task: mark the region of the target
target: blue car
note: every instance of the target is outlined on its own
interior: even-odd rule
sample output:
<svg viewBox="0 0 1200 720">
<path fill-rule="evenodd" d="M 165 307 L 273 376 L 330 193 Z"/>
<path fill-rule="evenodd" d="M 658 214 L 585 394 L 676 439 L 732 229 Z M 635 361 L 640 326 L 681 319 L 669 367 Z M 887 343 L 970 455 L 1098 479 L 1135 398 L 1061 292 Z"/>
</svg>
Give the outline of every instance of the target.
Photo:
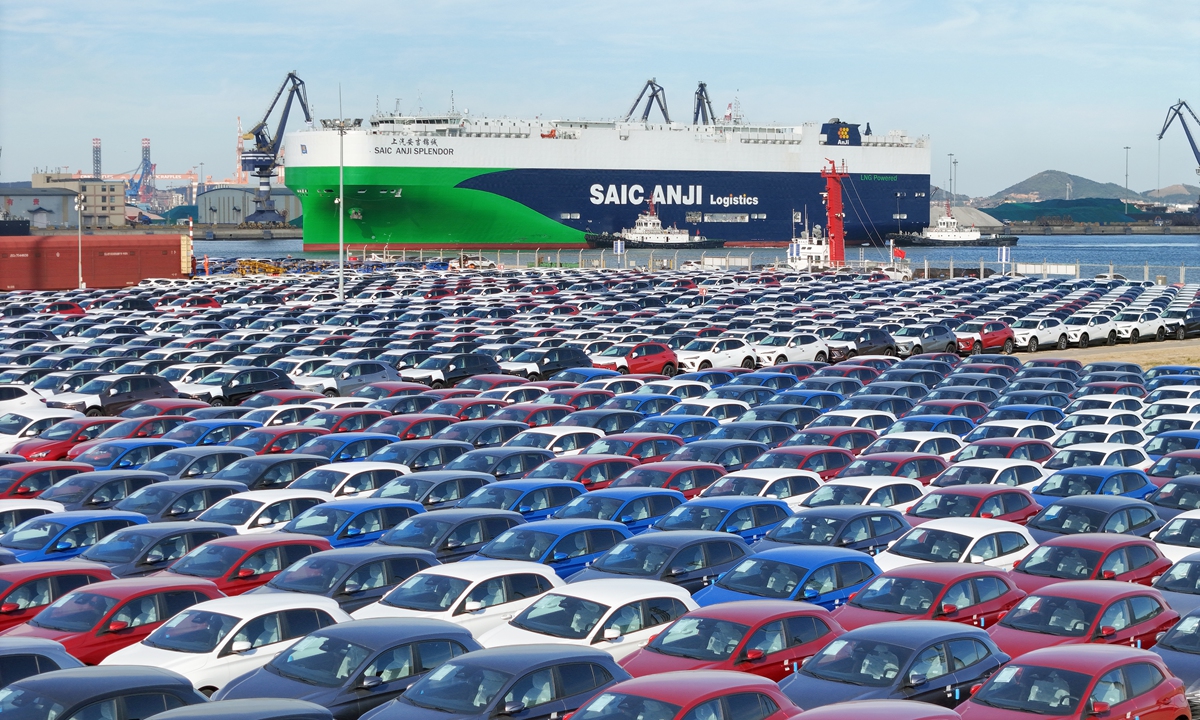
<svg viewBox="0 0 1200 720">
<path fill-rule="evenodd" d="M 207 419 L 188 422 L 174 428 L 162 436 L 162 440 L 174 440 L 182 442 L 187 446 L 223 445 L 234 439 L 243 433 L 263 426 L 258 422 L 236 419 Z"/>
<path fill-rule="evenodd" d="M 828 546 L 853 550 L 873 555 L 883 550 L 912 528 L 900 511 L 864 505 L 830 505 L 800 510 L 773 529 L 750 548 L 755 552 L 790 546 Z"/>
<path fill-rule="evenodd" d="M 685 373 L 676 375 L 674 379 L 700 382 L 708 385 L 711 387 L 717 387 L 728 383 L 735 379 L 736 375 L 728 371 L 712 369 Z"/>
<path fill-rule="evenodd" d="M 1190 450 L 1200 447 L 1200 430 L 1175 430 L 1161 433 L 1153 437 L 1143 445 L 1143 449 L 1152 461 L 1158 461 L 1162 456 L 1175 451 Z"/>
<path fill-rule="evenodd" d="M 521 479 L 538 466 L 556 457 L 552 451 L 545 449 L 515 446 L 478 449 L 463 453 L 445 465 L 443 469 L 451 471 L 468 471 L 489 473 L 495 476 L 497 481 Z"/>
<path fill-rule="evenodd" d="M 979 419 L 979 423 L 1001 420 L 1034 420 L 1057 424 L 1066 416 L 1062 409 L 1043 405 L 1013 404 L 991 410 Z"/>
<path fill-rule="evenodd" d="M 1184 512 L 1195 509 L 1200 505 L 1200 475 L 1188 475 L 1168 480 L 1163 486 L 1150 494 L 1145 499 L 1154 506 L 1160 518 L 1167 521 Z M 1200 592 L 1200 585 L 1196 588 Z"/>
<path fill-rule="evenodd" d="M 587 492 L 586 487 L 580 483 L 566 480 L 542 479 L 520 479 L 488 484 L 475 490 L 457 504 L 460 508 L 509 510 L 519 512 L 527 522 L 547 519 L 557 510 L 565 506 L 579 496 Z"/>
<path fill-rule="evenodd" d="M 129 496 L 147 486 L 168 481 L 169 477 L 163 473 L 143 470 L 109 470 L 79 473 L 59 481 L 39 495 L 39 499 L 61 503 L 63 511 L 85 510 L 96 511 L 110 508 Z"/>
<path fill-rule="evenodd" d="M 674 435 L 680 437 L 687 443 L 700 439 L 715 428 L 720 427 L 719 421 L 711 417 L 692 415 L 676 415 L 672 414 L 645 418 L 631 427 L 628 432 L 635 433 L 658 433 Z"/>
<path fill-rule="evenodd" d="M 753 407 L 765 402 L 775 395 L 775 391 L 768 388 L 748 385 L 742 386 L 735 385 L 731 384 L 710 390 L 700 397 L 704 399 L 730 399 L 744 402 Z"/>
<path fill-rule="evenodd" d="M 0 538 L 0 547 L 8 551 L 20 562 L 54 561 L 70 559 L 77 556 L 109 534 L 130 526 L 149 523 L 145 515 L 110 510 L 98 511 L 87 510 L 45 514 L 24 522 Z"/>
<path fill-rule="evenodd" d="M 1026 526 L 1030 534 L 1039 544 L 1061 535 L 1102 532 L 1120 533 L 1148 537 L 1165 525 L 1156 512 L 1154 506 L 1144 500 L 1110 495 L 1083 495 L 1063 498 L 1045 507 L 1027 522 Z"/>
<path fill-rule="evenodd" d="M 724 496 L 712 498 L 695 498 L 679 506 L 650 527 L 646 532 L 689 530 L 705 530 L 732 533 L 751 544 L 761 538 L 791 515 L 790 507 L 783 501 L 751 496 Z"/>
<path fill-rule="evenodd" d="M 685 501 L 683 494 L 677 491 L 660 488 L 622 487 L 610 487 L 582 494 L 553 514 L 554 519 L 581 519 L 610 520 L 622 523 L 634 534 L 642 532 Z"/>
<path fill-rule="evenodd" d="M 337 500 L 311 507 L 287 523 L 279 532 L 297 533 L 322 537 L 328 540 L 333 548 L 357 547 L 369 544 L 381 538 L 385 533 L 415 514 L 424 512 L 423 506 L 419 503 L 406 500 L 392 500 L 367 497 Z"/>
<path fill-rule="evenodd" d="M 579 384 L 592 380 L 603 378 L 618 376 L 621 374 L 615 370 L 600 368 L 581 368 L 572 368 L 558 372 L 550 377 L 549 380 L 556 381 L 564 381 Z"/>
<path fill-rule="evenodd" d="M 630 431 L 633 426 L 644 418 L 643 414 L 633 411 L 609 408 L 576 411 L 560 421 L 555 425 L 564 426 L 589 427 L 601 430 L 607 434 L 612 434 Z"/>
<path fill-rule="evenodd" d="M 333 462 L 344 462 L 363 461 L 380 449 L 390 444 L 399 442 L 400 438 L 394 435 L 366 432 L 349 432 L 345 433 L 333 433 L 315 438 L 297 448 L 293 453 L 322 456 Z"/>
<path fill-rule="evenodd" d="M 844 395 L 822 389 L 797 389 L 793 388 L 776 394 L 763 404 L 768 405 L 799 405 L 817 408 L 824 410 L 832 408 L 844 400 Z"/>
<path fill-rule="evenodd" d="M 106 470 L 125 470 L 138 468 L 164 452 L 186 446 L 181 442 L 157 438 L 153 439 L 125 439 L 108 441 L 95 445 L 78 456 L 75 461 L 92 465 L 97 471 Z"/>
<path fill-rule="evenodd" d="M 765 387 L 774 391 L 780 391 L 791 387 L 799 382 L 799 377 L 786 373 L 773 372 L 764 370 L 756 372 L 740 374 L 727 384 L 734 385 L 749 385 Z"/>
<path fill-rule="evenodd" d="M 832 610 L 845 602 L 881 571 L 871 558 L 856 550 L 832 547 L 793 547 L 771 549 L 752 555 L 718 578 L 715 583 L 694 593 L 693 599 L 702 607 L 719 603 L 750 600 L 775 599 L 809 602 Z"/>
<path fill-rule="evenodd" d="M 765 444 L 746 440 L 722 439 L 713 440 L 703 439 L 683 446 L 665 457 L 664 462 L 684 461 L 721 464 L 727 472 L 743 469 L 750 463 L 769 449 Z"/>
<path fill-rule="evenodd" d="M 1142 470 L 1117 466 L 1078 466 L 1058 470 L 1044 480 L 1033 492 L 1034 501 L 1045 507 L 1066 497 L 1089 495 L 1112 495 L 1143 499 L 1155 492 L 1157 488 Z"/>
<path fill-rule="evenodd" d="M 1196 386 L 1200 385 L 1200 376 L 1194 375 L 1160 375 L 1151 380 L 1146 383 L 1145 388 L 1148 392 L 1160 389 L 1166 387 L 1183 387 Z"/>
<path fill-rule="evenodd" d="M 640 395 L 631 393 L 616 396 L 602 404 L 599 408 L 604 409 L 626 410 L 639 413 L 645 417 L 661 414 L 682 400 L 681 398 L 666 394 L 650 394 Z"/>
<path fill-rule="evenodd" d="M 960 416 L 948 415 L 922 415 L 920 416 L 906 416 L 898 420 L 883 431 L 883 435 L 902 432 L 941 432 L 964 436 L 973 430 L 976 424 L 969 419 Z"/>
<path fill-rule="evenodd" d="M 575 574 L 620 542 L 633 536 L 628 527 L 616 522 L 587 519 L 552 519 L 525 524 L 509 529 L 481 548 L 478 553 L 463 561 L 495 559 L 512 560 L 547 564 L 563 579 Z"/>
<path fill-rule="evenodd" d="M 1200 367 L 1196 366 L 1180 365 L 1163 365 L 1149 369 L 1144 372 L 1144 377 L 1148 380 L 1156 379 L 1161 376 L 1174 376 L 1178 375 L 1195 377 L 1200 375 Z"/>
<path fill-rule="evenodd" d="M 744 440 L 763 444 L 770 448 L 778 447 L 790 438 L 795 432 L 795 427 L 789 423 L 770 421 L 736 421 L 713 428 L 703 439 L 708 440 L 733 439 Z"/>
</svg>

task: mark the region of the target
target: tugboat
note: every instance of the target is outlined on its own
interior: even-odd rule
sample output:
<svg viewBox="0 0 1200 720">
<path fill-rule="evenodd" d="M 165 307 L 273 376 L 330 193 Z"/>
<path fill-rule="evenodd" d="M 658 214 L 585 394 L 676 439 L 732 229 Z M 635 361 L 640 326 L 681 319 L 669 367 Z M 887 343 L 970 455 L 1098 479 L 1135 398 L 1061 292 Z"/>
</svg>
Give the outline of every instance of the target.
<svg viewBox="0 0 1200 720">
<path fill-rule="evenodd" d="M 651 198 L 645 212 L 639 214 L 632 229 L 626 228 L 616 235 L 590 235 L 585 239 L 592 248 L 611 247 L 614 240 L 623 240 L 628 248 L 653 249 L 708 249 L 724 247 L 724 240 L 710 240 L 698 234 L 692 237 L 686 230 L 675 227 L 664 228 Z"/>
<path fill-rule="evenodd" d="M 887 236 L 897 247 L 932 247 L 1015 246 L 1019 238 L 1015 235 L 983 234 L 976 227 L 962 228 L 952 214 L 949 200 L 946 204 L 946 214 L 938 219 L 936 228 L 926 228 L 921 234 L 907 233 L 892 233 Z"/>
</svg>

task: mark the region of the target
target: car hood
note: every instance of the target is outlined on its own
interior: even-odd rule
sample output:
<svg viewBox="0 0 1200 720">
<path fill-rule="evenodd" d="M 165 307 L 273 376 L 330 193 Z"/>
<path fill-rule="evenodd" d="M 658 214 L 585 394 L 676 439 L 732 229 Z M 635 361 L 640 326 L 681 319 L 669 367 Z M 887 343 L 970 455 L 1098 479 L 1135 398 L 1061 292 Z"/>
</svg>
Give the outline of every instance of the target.
<svg viewBox="0 0 1200 720">
<path fill-rule="evenodd" d="M 502 371 L 512 371 L 535 372 L 539 369 L 536 363 L 505 361 L 498 364 Z"/>
<path fill-rule="evenodd" d="M 1187 556 L 1196 552 L 1199 548 L 1171 544 L 1159 542 L 1156 542 L 1157 547 L 1167 559 L 1174 563 L 1178 562 Z"/>
<path fill-rule="evenodd" d="M 572 583 L 586 580 L 605 579 L 613 580 L 620 579 L 635 579 L 656 580 L 661 579 L 657 574 L 649 576 L 636 576 L 612 573 L 593 567 L 587 567 L 572 575 L 567 580 Z"/>
<path fill-rule="evenodd" d="M 720 603 L 741 601 L 764 600 L 763 597 L 724 588 L 714 584 L 705 587 L 694 593 L 693 598 L 700 606 L 704 607 Z"/>
<path fill-rule="evenodd" d="M 977 333 L 959 332 L 955 331 L 954 334 L 957 339 L 977 339 L 981 336 Z"/>
<path fill-rule="evenodd" d="M 233 680 L 213 696 L 213 700 L 224 700 L 258 698 L 281 698 L 303 700 L 326 706 L 340 692 L 341 688 L 318 687 L 271 672 L 262 667 Z"/>
<path fill-rule="evenodd" d="M 52 640 L 62 643 L 65 643 L 82 634 L 71 631 L 65 631 L 33 626 L 26 623 L 12 627 L 5 631 L 3 637 L 40 638 Z"/>
<path fill-rule="evenodd" d="M 827 347 L 846 349 L 856 347 L 856 343 L 849 341 L 843 341 L 825 340 Z"/>
<path fill-rule="evenodd" d="M 67 441 L 57 440 L 48 440 L 36 438 L 31 438 L 16 443 L 13 447 L 13 451 L 23 455 L 27 457 L 32 454 L 48 449 L 54 449 L 65 444 Z"/>
<path fill-rule="evenodd" d="M 205 385 L 197 383 L 178 383 L 174 385 L 179 393 L 189 395 L 201 395 L 205 394 L 212 395 L 219 394 L 221 387 L 216 385 Z"/>
<path fill-rule="evenodd" d="M 47 401 L 47 404 L 52 403 L 56 405 L 68 406 L 76 404 L 89 404 L 96 405 L 100 404 L 100 397 L 96 395 L 76 393 L 63 393 L 51 396 Z"/>
<path fill-rule="evenodd" d="M 403 370 L 400 374 L 402 380 L 417 380 L 433 378 L 444 379 L 444 374 L 442 370 L 434 369 L 422 369 L 412 368 Z"/>
<path fill-rule="evenodd" d="M 930 564 L 925 561 L 898 555 L 886 550 L 877 554 L 873 559 L 883 572 L 902 567 L 908 566 Z"/>
<path fill-rule="evenodd" d="M 1078 712 L 1073 716 L 1059 716 L 1035 714 L 983 705 L 970 702 L 966 702 L 955 709 L 960 715 L 963 720 L 1029 720 L 1034 717 L 1040 720 L 1064 720 L 1071 718 L 1078 717 Z"/>
<path fill-rule="evenodd" d="M 1160 592 L 1168 604 L 1170 608 L 1179 613 L 1181 617 L 1200 607 L 1200 594 L 1193 594 L 1170 591 L 1160 589 Z"/>
<path fill-rule="evenodd" d="M 798 705 L 802 703 L 805 710 L 825 705 L 856 700 L 877 699 L 886 699 L 892 695 L 892 687 L 871 687 L 830 681 L 808 675 L 796 673 L 789 676 L 779 683 L 781 690 Z"/>
<path fill-rule="evenodd" d="M 1200 655 L 1181 652 L 1157 645 L 1150 650 L 1162 657 L 1174 675 L 1183 681 L 1185 693 L 1189 695 L 1196 694 L 1200 689 Z"/>
<path fill-rule="evenodd" d="M 385 605 L 375 602 L 357 610 L 351 614 L 354 619 L 358 620 L 372 618 L 391 618 L 398 617 L 421 618 L 435 618 L 444 614 L 402 608 Z"/>
<path fill-rule="evenodd" d="M 402 718 L 406 720 L 483 720 L 492 716 L 486 710 L 475 713 L 450 713 L 428 708 L 422 708 L 396 699 L 362 716 L 362 720 L 384 720 L 388 718 Z"/>
<path fill-rule="evenodd" d="M 138 665 L 162 668 L 183 674 L 199 670 L 211 662 L 211 653 L 187 653 L 157 648 L 141 643 L 135 643 L 111 654 L 101 661 L 100 665 Z"/>
<path fill-rule="evenodd" d="M 635 677 L 669 672 L 693 670 L 720 669 L 724 661 L 710 662 L 660 653 L 643 648 L 636 651 L 623 660 L 621 664 L 624 669 Z"/>
<path fill-rule="evenodd" d="M 483 633 L 478 639 L 481 645 L 487 648 L 503 646 L 521 646 L 533 644 L 574 644 L 583 642 L 554 637 L 528 631 L 506 623 Z"/>
<path fill-rule="evenodd" d="M 888 622 L 902 620 L 913 620 L 928 619 L 928 613 L 913 615 L 906 615 L 883 611 L 872 610 L 860 607 L 844 604 L 837 609 L 833 616 L 847 631 L 882 622 Z"/>
<path fill-rule="evenodd" d="M 1073 637 L 1065 637 L 1019 630 L 1001 625 L 995 625 L 987 631 L 995 643 L 1007 654 L 1011 657 L 1017 657 L 1038 648 L 1080 643 L 1084 642 L 1087 636 Z"/>
</svg>

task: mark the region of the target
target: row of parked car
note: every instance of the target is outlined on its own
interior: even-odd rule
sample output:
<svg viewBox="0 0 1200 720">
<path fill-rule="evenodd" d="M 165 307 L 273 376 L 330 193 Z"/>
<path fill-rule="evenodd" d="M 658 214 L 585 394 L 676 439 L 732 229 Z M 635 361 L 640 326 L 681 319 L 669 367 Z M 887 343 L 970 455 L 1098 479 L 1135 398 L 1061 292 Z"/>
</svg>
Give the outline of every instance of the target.
<svg viewBox="0 0 1200 720">
<path fill-rule="evenodd" d="M 1105 340 L 1186 337 L 1197 288 L 1003 278 L 906 283 L 846 275 L 506 272 L 486 274 L 395 274 L 354 277 L 340 303 L 329 280 L 236 279 L 0 298 L 0 521 L 0 713 L 33 720 L 165 718 L 555 718 L 681 720 L 902 716 L 902 720 L 1048 716 L 1188 718 L 1200 675 L 1200 429 L 1200 368 L 1038 358 L 1022 364 L 1008 352 L 1064 344 L 1021 331 L 1063 323 L 1067 346 L 1092 344 L 1091 323 L 1163 322 Z"/>
</svg>

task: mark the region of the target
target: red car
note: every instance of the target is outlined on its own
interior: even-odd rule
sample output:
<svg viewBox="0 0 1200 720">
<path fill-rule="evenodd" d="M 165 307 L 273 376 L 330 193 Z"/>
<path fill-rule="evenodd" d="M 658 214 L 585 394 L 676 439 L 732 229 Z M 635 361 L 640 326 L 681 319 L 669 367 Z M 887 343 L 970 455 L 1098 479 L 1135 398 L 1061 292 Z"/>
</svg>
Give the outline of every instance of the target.
<svg viewBox="0 0 1200 720">
<path fill-rule="evenodd" d="M 588 409 L 597 407 L 614 397 L 615 393 L 606 390 L 571 388 L 547 392 L 534 401 L 533 404 L 549 404 L 566 405 L 578 410 Z"/>
<path fill-rule="evenodd" d="M 861 454 L 862 450 L 878 439 L 878 432 L 868 428 L 836 426 L 803 429 L 784 442 L 783 448 L 794 442 L 794 445 L 836 447 L 844 449 L 856 456 Z"/>
<path fill-rule="evenodd" d="M 429 391 L 429 387 L 423 384 L 403 381 L 382 381 L 368 384 L 353 391 L 350 395 L 354 397 L 364 397 L 374 400 L 391 397 L 421 394 Z"/>
<path fill-rule="evenodd" d="M 1122 395 L 1143 398 L 1148 394 L 1145 387 L 1137 383 L 1112 381 L 1110 382 L 1093 382 L 1082 385 L 1069 395 L 1073 399 L 1094 395 Z"/>
<path fill-rule="evenodd" d="M 329 431 L 322 428 L 308 427 L 297 425 L 282 425 L 250 430 L 237 437 L 228 445 L 250 449 L 259 455 L 282 453 L 290 453 L 307 442 L 320 436 L 329 434 Z"/>
<path fill-rule="evenodd" d="M 27 499 L 36 497 L 55 483 L 79 473 L 95 471 L 94 467 L 87 464 L 63 461 L 43 462 L 13 462 L 0 468 L 0 499 Z"/>
<path fill-rule="evenodd" d="M 581 455 L 555 458 L 542 464 L 527 476 L 531 479 L 562 479 L 581 483 L 589 490 L 597 490 L 609 487 L 613 480 L 639 465 L 637 459 L 619 455 Z"/>
<path fill-rule="evenodd" d="M 928 400 L 920 402 L 905 414 L 905 417 L 925 415 L 952 415 L 977 420 L 989 411 L 988 405 L 977 401 L 954 399 Z"/>
<path fill-rule="evenodd" d="M 639 343 L 619 343 L 608 348 L 598 355 L 593 357 L 594 367 L 615 370 L 623 374 L 634 373 L 651 373 L 672 376 L 676 374 L 679 364 L 675 352 L 665 344 L 657 342 L 643 342 Z"/>
<path fill-rule="evenodd" d="M 85 451 L 98 444 L 111 440 L 131 438 L 152 438 L 159 437 L 180 425 L 194 419 L 180 414 L 171 416 L 154 416 L 143 418 L 122 420 L 108 427 L 94 439 L 76 443 L 68 449 L 65 458 L 72 461 Z"/>
<path fill-rule="evenodd" d="M 646 487 L 665 488 L 679 491 L 688 499 L 693 498 L 726 473 L 725 467 L 717 464 L 685 461 L 671 461 L 642 464 L 633 468 L 611 482 L 610 487 Z"/>
<path fill-rule="evenodd" d="M 1183 684 L 1157 654 L 1136 648 L 1099 645 L 1038 649 L 1014 660 L 983 684 L 973 687 L 970 699 L 956 708 L 961 720 L 1057 720 L 1136 718 L 1143 720 L 1187 720 L 1191 715 Z"/>
<path fill-rule="evenodd" d="M 727 718 L 731 720 L 787 720 L 796 716 L 800 710 L 780 689 L 775 682 L 746 673 L 709 670 L 670 672 L 638 677 L 610 686 L 569 716 L 578 720 L 598 720 L 612 718 L 650 718 L 666 720 L 695 720 L 711 718 Z"/>
<path fill-rule="evenodd" d="M 1003 520 L 1023 525 L 1042 509 L 1027 490 L 1004 485 L 983 484 L 979 485 L 959 485 L 935 489 L 924 496 L 906 511 L 905 518 L 911 525 L 915 526 L 931 520 L 950 517 L 976 517 Z"/>
<path fill-rule="evenodd" d="M 952 462 L 975 459 L 1020 459 L 1040 463 L 1052 456 L 1055 451 L 1052 445 L 1042 440 L 1019 437 L 998 437 L 979 440 L 969 444 L 952 457 Z"/>
<path fill-rule="evenodd" d="M 817 473 L 823 481 L 831 479 L 856 460 L 855 455 L 846 449 L 821 446 L 781 446 L 760 455 L 751 464 L 751 469 L 762 468 L 802 469 Z"/>
<path fill-rule="evenodd" d="M 302 427 L 325 429 L 333 433 L 362 431 L 380 421 L 392 417 L 390 411 L 361 408 L 336 408 L 330 410 L 326 410 L 313 414 L 301 421 L 298 425 Z"/>
<path fill-rule="evenodd" d="M 1180 450 L 1168 453 L 1155 462 L 1153 466 L 1146 470 L 1147 475 L 1154 484 L 1161 488 L 1169 481 L 1176 478 L 1200 473 L 1200 448 L 1188 450 Z"/>
<path fill-rule="evenodd" d="M 1125 534 L 1107 533 L 1086 533 L 1053 537 L 1040 545 L 1010 571 L 1013 581 L 1026 592 L 1033 593 L 1048 585 L 1069 580 L 1113 580 L 1148 585 L 1170 568 L 1172 562 L 1162 555 L 1156 543 L 1148 539 Z"/>
<path fill-rule="evenodd" d="M 926 485 L 950 466 L 941 456 L 921 453 L 885 452 L 861 456 L 837 473 L 837 477 L 880 476 L 903 477 L 916 480 Z"/>
<path fill-rule="evenodd" d="M 439 401 L 449 399 L 472 398 L 478 395 L 480 391 L 456 386 L 457 387 L 432 389 L 426 388 L 424 392 L 420 393 L 423 396 L 435 398 Z"/>
<path fill-rule="evenodd" d="M 955 329 L 959 353 L 965 355 L 978 355 L 985 352 L 998 351 L 1011 355 L 1015 346 L 1015 335 L 1010 326 L 1005 322 L 993 320 L 983 321 L 967 321 Z"/>
<path fill-rule="evenodd" d="M 519 403 L 508 406 L 487 416 L 490 419 L 523 422 L 533 427 L 553 425 L 575 411 L 570 405 L 540 404 L 532 403 Z"/>
<path fill-rule="evenodd" d="M 439 401 L 426 408 L 426 413 L 432 415 L 441 415 L 453 417 L 459 420 L 474 420 L 488 418 L 509 406 L 503 401 L 492 399 L 478 399 L 471 397 L 465 398 L 455 398 Z"/>
<path fill-rule="evenodd" d="M 108 567 L 102 564 L 64 561 L 60 562 L 41 562 L 0 566 L 0 585 L 3 589 L 0 598 L 0 630 L 25 623 L 45 607 L 67 593 L 86 585 L 115 579 Z"/>
<path fill-rule="evenodd" d="M 496 374 L 483 374 L 473 376 L 458 383 L 457 387 L 482 392 L 493 389 L 517 386 L 526 383 L 524 379 L 510 375 Z"/>
<path fill-rule="evenodd" d="M 679 618 L 660 632 L 645 646 L 620 660 L 619 664 L 634 677 L 677 671 L 726 670 L 753 674 L 777 682 L 791 674 L 793 663 L 802 663 L 845 631 L 826 609 L 814 605 L 778 600 L 751 600 L 718 604 L 694 610 Z M 721 648 L 715 652 L 707 651 L 713 642 Z M 773 643 L 778 637 L 788 637 L 788 642 Z"/>
<path fill-rule="evenodd" d="M 771 366 L 770 370 L 773 372 L 778 372 L 790 374 L 802 379 L 809 377 L 827 364 L 820 362 L 791 362 L 782 364 Z"/>
<path fill-rule="evenodd" d="M 865 700 L 831 704 L 809 710 L 794 717 L 806 720 L 961 720 L 957 712 L 951 709 L 925 702 L 898 702 L 894 700 Z"/>
<path fill-rule="evenodd" d="M 402 440 L 408 440 L 429 438 L 442 429 L 459 421 L 458 417 L 449 415 L 425 414 L 416 413 L 395 415 L 379 421 L 367 428 L 367 432 L 376 432 L 398 436 Z"/>
<path fill-rule="evenodd" d="M 862 363 L 854 363 L 850 364 L 842 364 L 822 368 L 812 375 L 815 377 L 845 377 L 860 380 L 864 385 L 869 383 L 881 374 L 880 370 Z M 853 361 L 859 358 L 852 358 Z"/>
<path fill-rule="evenodd" d="M 685 444 L 682 438 L 674 435 L 659 433 L 619 433 L 597 439 L 584 449 L 583 454 L 614 454 L 635 458 L 642 463 L 658 462 Z"/>
<path fill-rule="evenodd" d="M 990 627 L 1026 596 L 1026 592 L 1017 587 L 1004 570 L 979 564 L 963 563 L 925 563 L 893 569 L 874 578 L 846 603 L 833 611 L 832 616 L 847 631 L 878 623 L 899 620 L 941 620 Z"/>
<path fill-rule="evenodd" d="M 1083 363 L 1076 359 L 1064 358 L 1048 358 L 1038 357 L 1038 358 L 1030 360 L 1025 364 L 1025 367 L 1052 367 L 1069 369 L 1077 373 L 1082 373 L 1083 367 Z"/>
<path fill-rule="evenodd" d="M 251 396 L 241 403 L 242 407 L 256 408 L 303 404 L 311 400 L 322 399 L 326 398 L 323 394 L 304 390 L 266 390 Z"/>
<path fill-rule="evenodd" d="M 83 315 L 87 313 L 78 303 L 67 301 L 60 301 L 51 303 L 41 310 L 42 313 L 68 315 Z"/>
<path fill-rule="evenodd" d="M 1071 644 L 1102 643 L 1150 648 L 1155 644 L 1158 634 L 1169 630 L 1179 618 L 1179 613 L 1171 609 L 1157 590 L 1137 584 L 1087 580 L 1061 582 L 1046 586 L 1025 598 L 997 624 L 987 629 L 994 642 L 1014 659 L 1040 647 Z"/>
<path fill-rule="evenodd" d="M 209 403 L 196 400 L 180 399 L 168 399 L 164 398 L 138 402 L 121 413 L 119 417 L 124 418 L 138 418 L 168 415 L 183 415 L 195 409 L 210 407 Z"/>
<path fill-rule="evenodd" d="M 66 458 L 68 451 L 78 443 L 93 440 L 110 427 L 120 422 L 118 418 L 104 417 L 88 417 L 61 421 L 34 438 L 18 442 L 10 452 L 24 457 L 28 460 L 45 461 L 60 460 Z"/>
<path fill-rule="evenodd" d="M 313 553 L 331 549 L 329 542 L 323 538 L 308 535 L 287 533 L 274 533 L 221 537 L 196 547 L 165 570 L 154 574 L 159 577 L 190 577 L 213 582 L 224 595 L 235 596 L 264 585 L 283 569 Z"/>
<path fill-rule="evenodd" d="M 924 353 L 911 356 L 907 359 L 912 360 L 931 360 L 948 363 L 952 366 L 958 365 L 962 359 L 957 353 L 937 352 L 931 353 Z"/>
<path fill-rule="evenodd" d="M 171 577 L 145 577 L 94 583 L 61 597 L 26 623 L 0 632 L 0 636 L 16 638 L 40 638 L 58 641 L 72 655 L 85 664 L 95 665 L 112 653 L 142 640 L 169 618 L 195 604 L 224 596 L 213 583 L 195 578 Z"/>
</svg>

